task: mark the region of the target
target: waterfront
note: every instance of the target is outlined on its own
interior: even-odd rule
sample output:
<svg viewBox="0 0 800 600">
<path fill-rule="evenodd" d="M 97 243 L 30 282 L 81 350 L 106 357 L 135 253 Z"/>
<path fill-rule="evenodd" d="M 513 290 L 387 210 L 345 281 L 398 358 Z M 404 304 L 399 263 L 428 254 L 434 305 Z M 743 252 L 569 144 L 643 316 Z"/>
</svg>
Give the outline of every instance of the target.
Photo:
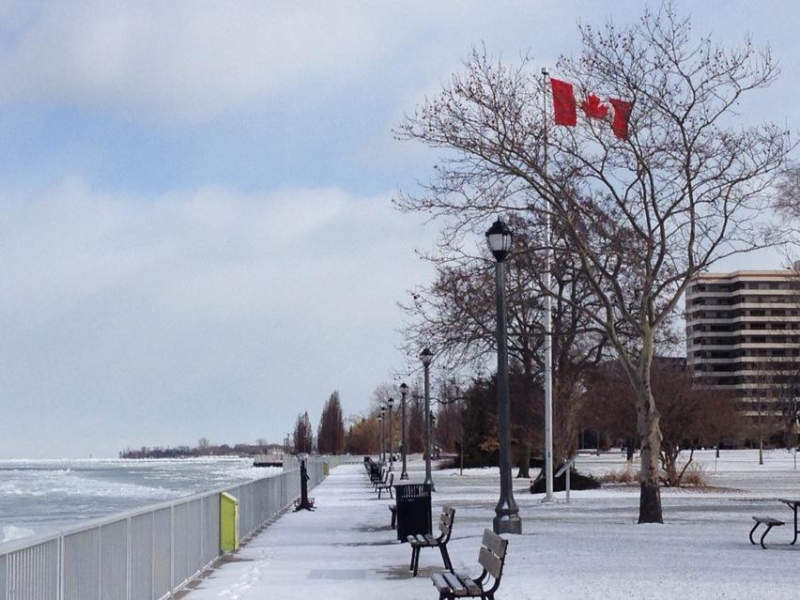
<svg viewBox="0 0 800 600">
<path fill-rule="evenodd" d="M 202 492 L 230 486 L 281 472 L 280 468 L 257 468 L 252 466 L 252 459 L 231 457 L 211 458 L 132 460 L 110 459 L 54 460 L 0 460 L 0 542 L 38 534 L 46 534 L 79 521 L 110 515 Z"/>
</svg>

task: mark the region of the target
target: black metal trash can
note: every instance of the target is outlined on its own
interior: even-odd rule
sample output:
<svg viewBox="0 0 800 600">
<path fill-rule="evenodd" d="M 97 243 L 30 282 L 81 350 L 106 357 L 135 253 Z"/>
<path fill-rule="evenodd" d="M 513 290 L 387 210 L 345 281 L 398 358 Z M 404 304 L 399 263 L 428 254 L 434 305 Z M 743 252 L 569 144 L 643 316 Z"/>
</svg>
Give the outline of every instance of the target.
<svg viewBox="0 0 800 600">
<path fill-rule="evenodd" d="M 432 534 L 431 495 L 431 484 L 395 484 L 396 512 L 396 528 L 398 541 L 405 542 L 408 535 L 417 534 Z"/>
</svg>

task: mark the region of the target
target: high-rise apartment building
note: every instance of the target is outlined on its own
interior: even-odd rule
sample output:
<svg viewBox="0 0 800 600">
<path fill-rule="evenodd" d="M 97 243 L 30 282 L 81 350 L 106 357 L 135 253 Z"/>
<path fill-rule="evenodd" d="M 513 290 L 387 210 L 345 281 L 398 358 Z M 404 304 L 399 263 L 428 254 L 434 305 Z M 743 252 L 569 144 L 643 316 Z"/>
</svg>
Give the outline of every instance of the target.
<svg viewBox="0 0 800 600">
<path fill-rule="evenodd" d="M 777 415 L 785 412 L 784 405 L 788 402 L 795 403 L 800 396 L 800 272 L 788 269 L 780 271 L 740 271 L 724 274 L 703 274 L 696 277 L 688 287 L 685 297 L 687 344 L 687 363 L 699 385 L 729 390 L 738 398 L 747 402 L 744 409 L 750 413 L 767 411 Z"/>
</svg>

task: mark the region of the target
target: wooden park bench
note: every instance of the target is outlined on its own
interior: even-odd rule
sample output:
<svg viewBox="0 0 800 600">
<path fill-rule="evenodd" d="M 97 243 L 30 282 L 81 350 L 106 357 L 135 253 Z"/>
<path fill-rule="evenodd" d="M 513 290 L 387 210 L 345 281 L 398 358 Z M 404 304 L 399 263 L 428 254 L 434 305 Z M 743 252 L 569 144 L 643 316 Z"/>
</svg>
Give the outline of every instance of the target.
<svg viewBox="0 0 800 600">
<path fill-rule="evenodd" d="M 375 486 L 383 480 L 384 476 L 381 466 L 377 463 L 371 461 L 366 466 L 369 477 L 371 483 Z"/>
<path fill-rule="evenodd" d="M 776 526 L 781 526 L 785 524 L 785 522 L 776 518 L 765 516 L 752 516 L 755 524 L 751 530 L 749 536 L 750 542 L 753 544 L 757 544 L 753 537 L 756 530 L 760 525 L 765 525 L 766 527 L 760 539 L 760 545 L 766 550 L 764 539 L 771 529 Z"/>
<path fill-rule="evenodd" d="M 445 568 L 449 571 L 453 571 L 452 565 L 447 548 L 447 544 L 450 539 L 455 512 L 454 508 L 445 505 L 442 511 L 439 521 L 439 535 L 434 537 L 432 534 L 415 534 L 407 536 L 407 540 L 410 544 L 412 549 L 411 560 L 409 569 L 413 571 L 413 576 L 417 577 L 420 553 L 423 548 L 439 548 Z"/>
<path fill-rule="evenodd" d="M 383 491 L 388 491 L 390 494 L 390 498 L 393 498 L 393 481 L 394 473 L 388 472 L 387 478 L 376 486 L 376 489 L 378 493 L 378 498 L 380 499 Z"/>
<path fill-rule="evenodd" d="M 506 555 L 508 541 L 486 528 L 483 535 L 479 556 L 479 563 L 483 570 L 479 576 L 473 579 L 466 575 L 449 572 L 432 574 L 431 578 L 438 591 L 440 600 L 455 600 L 455 598 L 472 597 L 477 597 L 487 600 L 494 600 L 494 594 L 499 587 Z"/>
<path fill-rule="evenodd" d="M 390 472 L 389 470 L 381 467 L 378 476 L 371 476 L 371 481 L 373 485 L 373 488 L 376 492 L 380 486 L 385 486 L 388 480 Z"/>
</svg>

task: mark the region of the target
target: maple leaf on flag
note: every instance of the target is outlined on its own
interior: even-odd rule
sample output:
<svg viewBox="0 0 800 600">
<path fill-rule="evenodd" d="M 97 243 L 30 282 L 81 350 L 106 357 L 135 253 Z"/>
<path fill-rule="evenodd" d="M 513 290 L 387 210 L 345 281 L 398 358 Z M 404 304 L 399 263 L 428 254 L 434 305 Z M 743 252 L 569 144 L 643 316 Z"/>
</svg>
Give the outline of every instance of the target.
<svg viewBox="0 0 800 600">
<path fill-rule="evenodd" d="M 587 116 L 593 118 L 604 119 L 608 117 L 610 107 L 608 103 L 602 100 L 596 94 L 589 94 L 586 100 L 583 101 L 580 106 Z"/>
</svg>

